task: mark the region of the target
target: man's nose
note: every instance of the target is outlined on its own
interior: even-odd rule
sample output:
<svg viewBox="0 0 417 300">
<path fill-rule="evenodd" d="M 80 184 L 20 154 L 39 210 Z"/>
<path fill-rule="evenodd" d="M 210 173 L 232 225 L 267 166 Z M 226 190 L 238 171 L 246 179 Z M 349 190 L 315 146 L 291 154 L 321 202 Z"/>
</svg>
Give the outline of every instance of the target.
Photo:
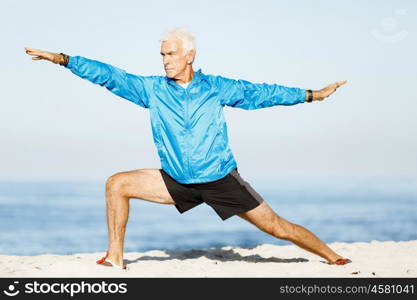
<svg viewBox="0 0 417 300">
<path fill-rule="evenodd" d="M 164 66 L 167 66 L 169 62 L 169 58 L 166 56 L 163 57 L 163 62 Z"/>
</svg>

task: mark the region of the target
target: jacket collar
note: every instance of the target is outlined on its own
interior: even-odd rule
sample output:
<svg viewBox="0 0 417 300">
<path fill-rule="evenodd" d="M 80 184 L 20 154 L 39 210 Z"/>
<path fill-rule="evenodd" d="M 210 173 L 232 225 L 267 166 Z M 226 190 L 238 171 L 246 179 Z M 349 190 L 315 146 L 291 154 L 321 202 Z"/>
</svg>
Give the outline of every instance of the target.
<svg viewBox="0 0 417 300">
<path fill-rule="evenodd" d="M 204 78 L 204 74 L 202 73 L 201 69 L 198 69 L 198 70 L 194 72 L 194 75 L 190 83 L 188 84 L 191 85 L 198 84 Z M 168 82 L 171 86 L 180 86 L 171 78 L 167 78 L 169 77 L 165 76 Z"/>
</svg>

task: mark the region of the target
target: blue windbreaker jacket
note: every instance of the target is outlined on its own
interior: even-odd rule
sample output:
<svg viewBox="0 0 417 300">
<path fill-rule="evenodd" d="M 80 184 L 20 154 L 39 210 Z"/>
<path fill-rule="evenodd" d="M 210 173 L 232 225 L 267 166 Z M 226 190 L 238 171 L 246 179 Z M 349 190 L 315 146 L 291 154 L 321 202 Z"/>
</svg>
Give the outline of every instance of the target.
<svg viewBox="0 0 417 300">
<path fill-rule="evenodd" d="M 113 93 L 149 110 L 154 142 L 157 148 L 161 163 L 161 168 L 177 181 L 184 184 L 209 182 L 223 178 L 237 166 L 236 162 L 229 146 L 226 123 L 223 114 L 223 106 L 237 107 L 248 110 L 258 109 L 278 105 L 294 105 L 305 101 L 305 89 L 286 87 L 275 84 L 257 84 L 242 80 L 234 80 L 219 76 L 207 75 L 198 70 L 189 84 L 185 89 L 173 80 L 165 76 L 141 76 L 128 73 L 121 69 L 105 63 L 79 56 L 70 56 L 66 67 L 73 73 L 93 83 L 103 86 Z"/>
</svg>

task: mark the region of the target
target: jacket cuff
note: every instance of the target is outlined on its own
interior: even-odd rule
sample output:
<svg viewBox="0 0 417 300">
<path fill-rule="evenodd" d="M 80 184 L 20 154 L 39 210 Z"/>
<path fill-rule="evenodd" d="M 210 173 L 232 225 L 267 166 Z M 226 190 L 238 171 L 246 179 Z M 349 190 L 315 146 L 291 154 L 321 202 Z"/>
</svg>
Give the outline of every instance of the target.
<svg viewBox="0 0 417 300">
<path fill-rule="evenodd" d="M 76 57 L 70 56 L 68 56 L 68 61 L 66 65 L 64 65 L 66 68 L 71 69 L 75 62 L 74 59 Z"/>
<path fill-rule="evenodd" d="M 300 92 L 302 99 L 300 99 L 300 102 L 303 103 L 306 101 L 306 89 L 299 89 L 301 90 L 301 94 Z"/>
</svg>

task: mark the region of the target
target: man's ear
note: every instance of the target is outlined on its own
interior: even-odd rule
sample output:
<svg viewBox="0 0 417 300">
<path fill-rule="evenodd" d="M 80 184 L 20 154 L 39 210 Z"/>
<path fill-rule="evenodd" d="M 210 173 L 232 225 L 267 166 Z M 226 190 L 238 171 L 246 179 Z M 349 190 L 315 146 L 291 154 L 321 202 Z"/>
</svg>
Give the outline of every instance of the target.
<svg viewBox="0 0 417 300">
<path fill-rule="evenodd" d="M 195 58 L 196 53 L 195 49 L 192 49 L 188 51 L 187 56 L 187 62 L 188 64 L 192 64 Z"/>
</svg>

